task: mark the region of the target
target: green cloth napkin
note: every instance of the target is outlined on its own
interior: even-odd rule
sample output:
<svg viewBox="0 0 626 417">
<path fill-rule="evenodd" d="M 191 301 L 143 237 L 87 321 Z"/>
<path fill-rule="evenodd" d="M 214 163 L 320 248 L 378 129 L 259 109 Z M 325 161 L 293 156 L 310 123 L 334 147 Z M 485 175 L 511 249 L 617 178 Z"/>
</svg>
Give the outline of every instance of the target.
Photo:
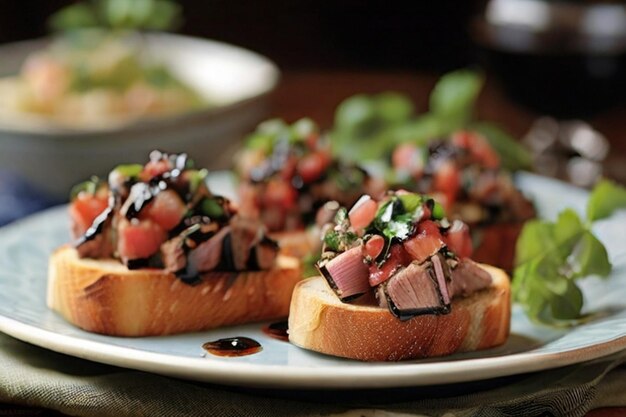
<svg viewBox="0 0 626 417">
<path fill-rule="evenodd" d="M 293 391 L 244 389 L 197 383 L 100 364 L 52 352 L 20 341 L 0 333 L 0 403 L 10 403 L 56 410 L 65 414 L 81 416 L 268 416 L 277 417 L 333 415 L 338 416 L 416 416 L 420 415 L 453 417 L 482 416 L 582 416 L 591 409 L 609 406 L 626 406 L 626 351 L 604 358 L 581 364 L 533 374 L 457 385 L 376 390 L 332 391 Z"/>
</svg>

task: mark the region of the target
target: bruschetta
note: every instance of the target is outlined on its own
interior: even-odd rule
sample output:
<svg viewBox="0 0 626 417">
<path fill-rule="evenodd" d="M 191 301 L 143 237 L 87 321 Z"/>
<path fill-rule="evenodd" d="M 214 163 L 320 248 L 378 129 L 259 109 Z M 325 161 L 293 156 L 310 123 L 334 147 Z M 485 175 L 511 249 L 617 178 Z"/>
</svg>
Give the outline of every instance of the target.
<svg viewBox="0 0 626 417">
<path fill-rule="evenodd" d="M 94 178 L 74 188 L 69 210 L 74 243 L 56 250 L 50 258 L 47 304 L 70 322 L 88 331 L 119 336 L 141 336 L 179 333 L 286 316 L 293 288 L 301 277 L 300 260 L 279 255 L 279 246 L 267 236 L 265 227 L 257 220 L 241 216 L 229 200 L 211 193 L 205 182 L 206 170 L 195 169 L 185 154 L 170 154 L 154 151 L 146 165 L 124 165 L 116 167 L 105 181 Z"/>
<path fill-rule="evenodd" d="M 301 281 L 295 288 L 289 314 L 289 340 L 297 346 L 331 355 L 367 361 L 388 361 L 420 358 L 488 348 L 505 343 L 509 332 L 510 314 L 510 287 L 508 274 L 497 268 L 479 264 L 471 260 L 472 245 L 468 226 L 459 220 L 447 221 L 441 205 L 429 197 L 398 190 L 379 201 L 364 195 L 350 210 L 340 209 L 332 226 L 325 232 L 323 254 L 317 264 L 320 276 Z"/>
</svg>

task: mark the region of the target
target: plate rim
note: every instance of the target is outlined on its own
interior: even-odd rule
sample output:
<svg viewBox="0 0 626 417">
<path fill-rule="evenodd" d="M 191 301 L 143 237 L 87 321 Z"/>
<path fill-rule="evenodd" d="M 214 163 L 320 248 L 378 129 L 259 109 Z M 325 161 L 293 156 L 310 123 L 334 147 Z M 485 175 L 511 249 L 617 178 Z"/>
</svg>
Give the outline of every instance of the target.
<svg viewBox="0 0 626 417">
<path fill-rule="evenodd" d="M 297 365 L 263 365 L 240 362 L 221 361 L 201 356 L 197 358 L 172 355 L 110 344 L 55 332 L 25 323 L 15 319 L 0 315 L 0 331 L 18 339 L 52 351 L 109 365 L 202 382 L 216 383 L 225 385 L 264 388 L 278 388 L 290 390 L 307 388 L 326 389 L 383 388 L 441 385 L 476 381 L 552 369 L 605 357 L 623 350 L 626 345 L 626 335 L 581 348 L 569 349 L 553 352 L 537 353 L 532 351 L 492 357 L 423 363 L 389 364 L 378 364 L 374 367 L 362 366 L 343 368 L 329 378 L 328 367 L 309 367 Z"/>
</svg>

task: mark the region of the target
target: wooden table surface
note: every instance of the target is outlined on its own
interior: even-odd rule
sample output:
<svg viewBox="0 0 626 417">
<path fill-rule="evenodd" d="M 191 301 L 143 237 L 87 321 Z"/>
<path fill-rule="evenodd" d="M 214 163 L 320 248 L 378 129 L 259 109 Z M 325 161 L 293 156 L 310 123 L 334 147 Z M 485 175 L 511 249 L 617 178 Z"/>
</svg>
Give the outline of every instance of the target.
<svg viewBox="0 0 626 417">
<path fill-rule="evenodd" d="M 270 116 L 283 118 L 289 122 L 305 116 L 313 118 L 323 127 L 331 126 L 335 107 L 345 98 L 356 93 L 373 93 L 391 90 L 401 91 L 410 95 L 414 100 L 418 111 L 427 110 L 427 97 L 438 77 L 432 74 L 418 74 L 411 72 L 360 72 L 340 71 L 328 72 L 313 71 L 309 72 L 288 72 L 284 74 L 279 86 L 270 98 L 271 108 Z M 478 116 L 483 119 L 498 122 L 518 137 L 522 136 L 539 115 L 515 105 L 503 95 L 497 85 L 488 78 L 485 88 L 478 101 L 477 110 Z M 626 108 L 621 107 L 596 116 L 588 121 L 608 138 L 612 147 L 612 158 L 617 158 L 616 176 L 622 179 L 626 179 L 626 164 L 620 163 L 626 155 Z M 0 403 L 0 417 L 17 415 L 25 416 L 62 415 L 44 410 Z M 605 408 L 594 410 L 587 414 L 588 417 L 614 417 L 626 415 L 626 407 L 622 408 Z"/>
</svg>

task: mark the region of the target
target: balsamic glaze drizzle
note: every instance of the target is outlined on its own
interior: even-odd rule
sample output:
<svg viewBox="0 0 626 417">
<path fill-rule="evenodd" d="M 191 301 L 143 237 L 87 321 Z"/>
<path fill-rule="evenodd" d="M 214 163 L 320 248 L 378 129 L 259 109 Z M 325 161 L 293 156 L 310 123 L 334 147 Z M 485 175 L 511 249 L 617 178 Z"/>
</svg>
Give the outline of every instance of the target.
<svg viewBox="0 0 626 417">
<path fill-rule="evenodd" d="M 288 341 L 288 320 L 275 322 L 263 327 L 262 330 L 265 334 L 273 338 L 283 341 Z"/>
<path fill-rule="evenodd" d="M 247 337 L 234 337 L 232 338 L 226 338 L 213 341 L 207 342 L 202 345 L 202 348 L 209 353 L 218 356 L 238 357 L 245 356 L 260 352 L 262 348 L 261 344 L 255 340 Z"/>
</svg>

